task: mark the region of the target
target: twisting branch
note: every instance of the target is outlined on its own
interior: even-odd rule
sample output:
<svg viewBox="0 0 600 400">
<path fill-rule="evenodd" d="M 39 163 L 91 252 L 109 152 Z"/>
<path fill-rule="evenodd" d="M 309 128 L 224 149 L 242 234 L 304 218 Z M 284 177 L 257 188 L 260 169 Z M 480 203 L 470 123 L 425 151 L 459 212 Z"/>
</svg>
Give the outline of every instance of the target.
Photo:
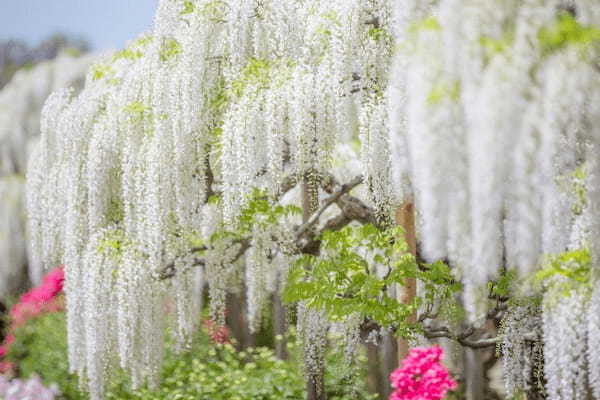
<svg viewBox="0 0 600 400">
<path fill-rule="evenodd" d="M 284 179 L 279 190 L 277 197 L 279 200 L 284 195 L 295 187 L 297 186 L 300 181 L 300 177 L 299 175 L 294 173 L 295 174 L 291 174 L 284 178 Z"/>
<path fill-rule="evenodd" d="M 472 336 L 479 331 L 471 326 L 458 333 L 453 332 L 446 327 L 430 328 L 432 327 L 424 327 L 423 335 L 428 339 L 443 338 L 447 338 L 456 341 L 465 347 L 476 349 L 491 347 L 495 346 L 502 338 L 498 336 L 494 337 L 484 337 L 477 339 L 473 339 Z M 381 330 L 381 326 L 374 321 L 366 318 L 361 325 L 361 335 L 365 337 L 374 331 L 376 332 Z M 398 327 L 390 327 L 391 331 L 395 332 Z"/>
<path fill-rule="evenodd" d="M 166 265 L 157 275 L 157 280 L 165 280 L 174 277 L 176 274 L 176 269 L 175 265 L 177 261 L 173 260 Z M 189 250 L 187 254 L 191 254 L 207 250 L 205 246 L 196 247 Z M 194 260 L 193 265 L 197 265 L 198 260 Z"/>
<path fill-rule="evenodd" d="M 341 210 L 343 215 L 345 215 L 346 224 L 352 221 L 357 221 L 364 224 L 370 223 L 376 226 L 379 226 L 379 222 L 376 217 L 375 211 L 358 198 L 345 193 L 337 199 L 336 203 Z M 336 189 L 340 184 L 333 175 L 327 174 L 321 178 L 321 188 L 326 192 L 330 194 L 334 193 Z M 334 226 L 340 226 L 345 221 L 340 218 L 337 221 Z"/>
<path fill-rule="evenodd" d="M 326 199 L 318 210 L 309 217 L 309 219 L 296 230 L 296 237 L 299 238 L 305 233 L 311 229 L 319 220 L 321 216 L 332 204 L 336 203 L 340 200 L 342 196 L 348 193 L 357 186 L 363 182 L 363 176 L 356 176 L 353 180 L 346 184 L 340 185 L 331 196 Z"/>
<path fill-rule="evenodd" d="M 374 210 L 356 197 L 349 195 L 350 191 L 362 183 L 364 179 L 361 175 L 356 177 L 346 184 L 339 184 L 332 175 L 322 177 L 320 182 L 321 186 L 330 196 L 322 203 L 321 207 L 310 216 L 308 220 L 297 228 L 295 234 L 298 253 L 317 254 L 320 247 L 320 237 L 325 230 L 339 230 L 353 221 L 357 221 L 361 223 L 370 223 L 378 225 Z M 323 213 L 333 204 L 337 204 L 341 211 L 339 215 L 327 221 L 320 230 L 311 229 L 318 223 Z M 176 275 L 176 260 L 172 260 L 157 274 L 157 280 L 163 280 L 170 279 Z M 285 179 L 281 191 L 281 195 L 297 185 L 300 180 L 297 175 L 291 175 Z M 233 261 L 237 260 L 250 248 L 250 239 L 246 238 L 235 242 L 234 244 L 239 244 L 240 248 Z M 197 257 L 188 265 L 195 267 L 205 265 L 206 261 L 203 257 Z M 191 248 L 184 256 L 206 251 L 206 246 Z"/>
<path fill-rule="evenodd" d="M 164 280 L 172 278 L 176 275 L 177 271 L 175 265 L 177 261 L 173 260 L 164 267 L 157 275 L 157 280 Z M 234 241 L 234 245 L 239 243 L 240 247 L 238 251 L 231 261 L 234 262 L 238 260 L 250 247 L 250 239 L 243 239 L 235 242 Z M 206 259 L 199 257 L 193 260 L 189 265 L 192 267 L 197 267 L 206 265 Z M 205 251 L 207 250 L 207 246 L 202 246 L 193 248 L 188 251 L 187 255 Z"/>
<path fill-rule="evenodd" d="M 463 346 L 476 349 L 491 347 L 496 345 L 500 340 L 499 336 L 488 338 L 472 339 L 471 337 L 477 330 L 471 326 L 461 332 L 457 333 L 452 332 L 446 327 L 433 328 L 425 327 L 423 334 L 427 339 L 442 338 L 448 338 L 456 341 Z"/>
<path fill-rule="evenodd" d="M 438 338 L 448 338 L 457 341 L 463 346 L 477 349 L 489 347 L 496 345 L 501 339 L 500 337 L 484 337 L 477 339 L 473 339 L 472 336 L 478 333 L 486 334 L 482 329 L 478 329 L 471 325 L 464 327 L 461 332 L 453 332 L 447 327 L 436 327 L 424 326 L 424 336 L 429 339 Z M 486 315 L 487 320 L 493 320 L 501 318 L 502 314 L 507 310 L 508 306 L 505 298 L 497 301 L 495 307 L 489 310 Z M 424 312 L 418 317 L 418 322 L 422 323 L 428 320 L 432 320 L 437 319 L 440 309 L 434 310 L 433 304 L 428 304 Z"/>
<path fill-rule="evenodd" d="M 420 315 L 417 319 L 417 321 L 421 323 L 429 319 L 436 319 L 438 316 L 440 311 L 439 306 L 435 311 L 433 303 L 428 303 L 426 307 L 426 308 L 425 312 Z"/>
<path fill-rule="evenodd" d="M 364 224 L 371 224 L 379 227 L 380 225 L 374 210 L 358 198 L 347 193 L 362 182 L 357 181 L 362 177 L 356 177 L 352 181 L 345 185 L 340 185 L 333 175 L 328 174 L 321 176 L 320 187 L 326 192 L 331 195 L 327 200 L 335 200 L 331 202 L 326 201 L 323 205 L 326 208 L 335 203 L 341 211 L 341 213 L 325 222 L 322 227 L 309 235 L 297 235 L 298 239 L 298 247 L 302 253 L 311 254 L 317 254 L 320 247 L 320 237 L 326 231 L 336 231 L 341 229 L 354 221 Z M 313 225 L 318 221 L 318 216 L 316 216 Z"/>
</svg>

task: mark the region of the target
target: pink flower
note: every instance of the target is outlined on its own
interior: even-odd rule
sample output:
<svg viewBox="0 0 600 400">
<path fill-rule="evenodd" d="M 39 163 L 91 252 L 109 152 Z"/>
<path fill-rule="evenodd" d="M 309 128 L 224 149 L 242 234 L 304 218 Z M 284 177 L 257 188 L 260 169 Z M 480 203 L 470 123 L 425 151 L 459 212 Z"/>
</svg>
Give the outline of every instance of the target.
<svg viewBox="0 0 600 400">
<path fill-rule="evenodd" d="M 230 334 L 229 329 L 225 326 L 221 326 L 217 325 L 214 321 L 210 320 L 204 321 L 204 326 L 207 331 L 209 336 L 214 343 L 219 344 L 225 344 L 230 343 Z"/>
<path fill-rule="evenodd" d="M 449 375 L 448 371 L 441 363 L 443 356 L 443 350 L 438 346 L 433 346 L 428 348 L 415 348 L 410 351 L 408 356 L 402 362 L 402 366 L 393 372 L 390 376 L 391 383 L 395 390 L 390 396 L 388 400 L 439 400 L 443 398 L 448 391 L 455 388 L 457 384 Z"/>
<path fill-rule="evenodd" d="M 0 359 L 5 357 L 11 344 L 15 341 L 14 333 L 15 329 L 24 324 L 30 319 L 42 313 L 61 311 L 64 307 L 62 301 L 57 297 L 63 289 L 64 275 L 64 271 L 62 267 L 57 267 L 45 276 L 41 284 L 21 296 L 18 303 L 14 305 L 9 314 L 11 323 L 9 329 L 9 333 L 0 347 Z M 11 364 L 6 362 L 0 362 L 0 373 L 5 372 L 13 367 Z"/>
<path fill-rule="evenodd" d="M 0 361 L 0 374 L 6 374 L 14 370 L 14 364 L 10 362 L 4 361 Z"/>
<path fill-rule="evenodd" d="M 5 343 L 6 345 L 10 345 L 15 342 L 15 338 L 14 334 L 8 334 L 5 338 Z"/>
</svg>

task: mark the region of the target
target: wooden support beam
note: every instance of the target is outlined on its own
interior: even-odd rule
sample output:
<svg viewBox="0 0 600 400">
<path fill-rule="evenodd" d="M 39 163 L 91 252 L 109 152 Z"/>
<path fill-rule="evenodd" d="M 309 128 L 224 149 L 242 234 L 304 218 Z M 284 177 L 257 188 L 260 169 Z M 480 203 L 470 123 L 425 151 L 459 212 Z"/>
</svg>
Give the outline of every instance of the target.
<svg viewBox="0 0 600 400">
<path fill-rule="evenodd" d="M 402 228 L 404 232 L 404 238 L 408 246 L 409 252 L 416 257 L 416 238 L 415 213 L 414 204 L 411 202 L 404 202 L 396 211 L 396 224 Z M 400 301 L 404 304 L 411 304 L 416 296 L 416 279 L 412 278 L 408 278 L 404 287 L 399 288 L 397 294 Z M 408 354 L 409 350 L 409 342 L 401 337 L 398 341 L 398 359 L 400 363 Z M 407 322 L 412 323 L 416 322 L 416 312 L 407 318 Z"/>
</svg>

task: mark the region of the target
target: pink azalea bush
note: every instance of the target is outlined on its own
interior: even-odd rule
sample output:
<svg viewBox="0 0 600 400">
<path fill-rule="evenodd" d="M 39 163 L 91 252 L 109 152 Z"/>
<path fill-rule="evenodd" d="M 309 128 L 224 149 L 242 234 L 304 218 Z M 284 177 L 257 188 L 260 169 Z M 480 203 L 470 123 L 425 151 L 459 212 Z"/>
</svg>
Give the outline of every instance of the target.
<svg viewBox="0 0 600 400">
<path fill-rule="evenodd" d="M 54 301 L 63 288 L 64 278 L 64 271 L 62 267 L 57 267 L 45 276 L 42 283 L 38 286 L 32 289 L 21 296 L 19 302 L 11 309 L 10 313 L 11 323 L 14 328 L 22 325 L 31 318 L 43 313 L 57 311 L 60 309 L 60 305 Z"/>
<path fill-rule="evenodd" d="M 443 355 L 443 350 L 438 346 L 427 347 L 429 348 L 419 347 L 411 349 L 408 356 L 402 362 L 402 366 L 393 372 L 390 376 L 390 380 L 395 390 L 390 396 L 388 400 L 439 400 L 443 398 L 449 390 L 455 389 L 457 385 L 456 381 L 451 378 L 447 369 L 441 362 Z"/>
<path fill-rule="evenodd" d="M 10 380 L 6 377 L 0 375 L 0 398 L 6 400 L 53 400 L 58 397 L 59 391 L 55 386 L 47 388 L 42 383 L 38 376 L 34 376 L 27 380 L 14 379 Z"/>
<path fill-rule="evenodd" d="M 14 342 L 15 338 L 13 333 L 16 329 L 24 324 L 30 319 L 44 313 L 60 311 L 64 308 L 63 302 L 58 296 L 61 292 L 63 288 L 64 276 L 64 271 L 62 267 L 57 267 L 45 276 L 42 283 L 21 296 L 18 303 L 13 306 L 9 314 L 10 324 L 8 334 L 0 347 L 0 373 L 4 373 L 9 372 L 12 368 L 12 364 L 2 360 L 8 352 L 10 345 Z"/>
</svg>

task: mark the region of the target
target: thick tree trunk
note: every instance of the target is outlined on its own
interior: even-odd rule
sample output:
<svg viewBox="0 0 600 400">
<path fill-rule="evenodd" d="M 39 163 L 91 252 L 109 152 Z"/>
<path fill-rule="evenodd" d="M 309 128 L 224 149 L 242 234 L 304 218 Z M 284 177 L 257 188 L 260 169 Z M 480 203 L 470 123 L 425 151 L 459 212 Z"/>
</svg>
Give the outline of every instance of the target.
<svg viewBox="0 0 600 400">
<path fill-rule="evenodd" d="M 273 332 L 275 339 L 275 347 L 276 357 L 282 360 L 286 360 L 288 358 L 287 345 L 285 334 L 287 330 L 286 310 L 280 295 L 277 292 L 272 295 L 273 328 Z"/>
<path fill-rule="evenodd" d="M 316 181 L 310 179 L 309 177 L 305 176 L 301 186 L 302 203 L 303 217 L 303 222 L 307 222 L 310 217 L 318 208 L 318 189 Z M 307 374 L 306 381 L 307 395 L 306 400 L 326 400 L 326 396 L 324 384 L 324 375 L 322 372 L 320 376 L 311 376 Z"/>
<path fill-rule="evenodd" d="M 238 350 L 243 350 L 254 346 L 255 343 L 254 336 L 250 331 L 245 315 L 243 311 L 247 309 L 245 302 L 244 294 L 227 294 L 227 324 L 231 330 L 231 333 L 237 342 L 237 346 Z"/>
<path fill-rule="evenodd" d="M 404 238 L 408 246 L 409 251 L 416 257 L 416 239 L 415 216 L 414 206 L 412 202 L 406 202 L 399 207 L 396 211 L 396 223 L 404 229 Z M 408 304 L 412 303 L 416 295 L 416 280 L 413 278 L 408 278 L 406 282 L 405 286 L 399 289 L 398 293 L 399 299 L 403 304 Z M 407 340 L 400 338 L 398 341 L 398 361 L 402 360 L 407 356 L 409 349 L 409 344 Z M 416 322 L 416 313 L 407 318 L 407 322 Z"/>
<path fill-rule="evenodd" d="M 383 378 L 381 384 L 381 388 L 377 391 L 380 393 L 381 399 L 388 399 L 392 391 L 392 389 L 389 378 L 391 373 L 397 368 L 399 363 L 397 342 L 392 333 L 387 333 L 382 336 L 379 351 L 379 357 L 381 361 L 380 367 Z"/>
<path fill-rule="evenodd" d="M 481 352 L 481 350 L 468 348 L 463 348 L 464 364 L 464 375 L 466 400 L 480 400 L 485 398 L 485 380 L 483 362 Z"/>
<path fill-rule="evenodd" d="M 383 388 L 385 379 L 382 373 L 382 366 L 378 346 L 373 343 L 366 343 L 367 357 L 367 366 L 368 370 L 367 379 L 367 384 L 370 392 L 379 394 L 380 398 L 383 399 L 387 398 Z"/>
</svg>

